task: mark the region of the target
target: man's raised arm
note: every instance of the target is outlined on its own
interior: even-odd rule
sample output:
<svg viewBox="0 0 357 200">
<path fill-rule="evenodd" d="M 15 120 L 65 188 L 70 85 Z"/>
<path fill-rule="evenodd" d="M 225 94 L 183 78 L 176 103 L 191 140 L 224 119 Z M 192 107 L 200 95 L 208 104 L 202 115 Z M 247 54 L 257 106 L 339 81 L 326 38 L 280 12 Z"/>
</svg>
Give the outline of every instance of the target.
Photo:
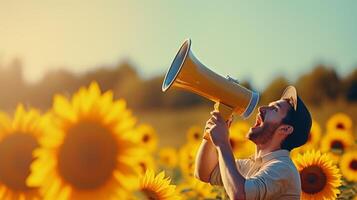
<svg viewBox="0 0 357 200">
<path fill-rule="evenodd" d="M 201 143 L 198 151 L 196 155 L 195 166 L 195 177 L 202 181 L 207 182 L 211 181 L 210 180 L 210 176 L 212 172 L 218 163 L 218 159 L 217 152 L 216 148 L 212 142 L 207 140 L 203 139 Z"/>
<path fill-rule="evenodd" d="M 216 147 L 211 140 L 209 140 L 203 139 L 201 143 L 198 151 L 196 155 L 195 166 L 195 177 L 200 180 L 206 182 L 210 182 L 210 177 L 212 172 L 218 164 L 218 158 L 217 151 Z M 217 111 L 212 111 L 210 114 L 212 115 L 210 119 L 207 120 L 206 125 L 204 130 L 205 132 L 211 129 L 212 129 L 215 124 L 214 122 L 218 119 L 217 118 L 213 113 Z M 231 117 L 227 123 L 227 128 L 229 128 L 231 124 L 233 119 Z"/>
</svg>

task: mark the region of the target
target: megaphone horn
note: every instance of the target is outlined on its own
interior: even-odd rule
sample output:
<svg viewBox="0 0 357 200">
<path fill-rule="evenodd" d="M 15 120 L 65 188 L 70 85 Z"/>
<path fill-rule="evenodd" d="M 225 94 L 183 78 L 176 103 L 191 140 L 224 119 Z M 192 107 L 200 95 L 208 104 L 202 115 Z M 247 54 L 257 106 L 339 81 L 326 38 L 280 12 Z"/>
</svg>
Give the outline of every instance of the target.
<svg viewBox="0 0 357 200">
<path fill-rule="evenodd" d="M 213 101 L 216 102 L 215 108 L 218 109 L 226 120 L 234 113 L 236 113 L 244 118 L 248 118 L 254 110 L 259 100 L 259 93 L 250 90 L 240 85 L 237 81 L 230 77 L 225 78 L 217 74 L 201 63 L 193 54 L 191 50 L 191 39 L 186 39 L 180 48 L 166 74 L 162 86 L 162 91 L 165 92 L 171 87 L 175 87 L 190 91 Z"/>
</svg>

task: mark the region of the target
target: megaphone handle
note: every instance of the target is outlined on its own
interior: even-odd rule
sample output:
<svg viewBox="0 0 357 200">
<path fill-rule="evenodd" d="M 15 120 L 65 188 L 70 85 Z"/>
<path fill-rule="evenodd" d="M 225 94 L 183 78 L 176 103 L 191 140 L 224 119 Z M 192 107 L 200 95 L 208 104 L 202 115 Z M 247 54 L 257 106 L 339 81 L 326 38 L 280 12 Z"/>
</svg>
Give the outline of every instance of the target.
<svg viewBox="0 0 357 200">
<path fill-rule="evenodd" d="M 214 104 L 214 108 L 217 112 L 218 110 L 225 121 L 229 120 L 233 113 L 233 109 L 230 107 L 225 105 L 225 104 L 218 102 L 217 102 Z M 209 133 L 205 132 L 203 138 L 207 140 L 211 140 L 210 139 Z"/>
</svg>

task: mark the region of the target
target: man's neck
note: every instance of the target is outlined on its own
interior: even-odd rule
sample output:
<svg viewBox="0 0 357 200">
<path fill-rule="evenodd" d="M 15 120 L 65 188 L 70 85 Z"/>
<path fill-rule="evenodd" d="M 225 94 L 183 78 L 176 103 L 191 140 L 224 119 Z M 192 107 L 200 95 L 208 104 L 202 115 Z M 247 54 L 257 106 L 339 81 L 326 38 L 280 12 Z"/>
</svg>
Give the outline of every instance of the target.
<svg viewBox="0 0 357 200">
<path fill-rule="evenodd" d="M 267 144 L 262 144 L 256 145 L 256 154 L 255 152 L 256 157 L 259 156 L 263 156 L 271 152 L 281 149 L 280 146 L 272 145 L 269 143 Z"/>
</svg>

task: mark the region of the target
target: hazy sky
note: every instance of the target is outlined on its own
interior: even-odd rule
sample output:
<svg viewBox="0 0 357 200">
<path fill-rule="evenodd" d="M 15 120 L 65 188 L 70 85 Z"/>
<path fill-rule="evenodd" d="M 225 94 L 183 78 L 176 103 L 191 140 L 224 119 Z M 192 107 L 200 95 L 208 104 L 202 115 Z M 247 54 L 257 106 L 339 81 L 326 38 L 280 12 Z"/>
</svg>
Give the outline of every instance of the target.
<svg viewBox="0 0 357 200">
<path fill-rule="evenodd" d="M 221 75 L 230 75 L 237 78 L 252 81 L 253 85 L 262 88 L 277 75 L 283 75 L 292 80 L 296 79 L 300 74 L 312 69 L 315 64 L 324 63 L 336 67 L 340 74 L 344 75 L 357 67 L 357 1 L 351 0 L 337 1 L 327 0 L 313 1 L 309 0 L 289 1 L 284 0 L 266 1 L 218 1 L 198 0 L 194 1 L 184 0 L 125 0 L 111 1 L 63 0 L 59 1 L 37 0 L 32 1 L 0 0 L 0 63 L 6 64 L 16 57 L 23 60 L 25 75 L 28 80 L 38 80 L 47 70 L 65 67 L 76 72 L 82 72 L 103 65 L 113 65 L 128 57 L 138 67 L 141 74 L 146 77 L 166 72 L 181 43 L 187 38 L 191 38 L 193 52 L 202 62 Z"/>
</svg>

